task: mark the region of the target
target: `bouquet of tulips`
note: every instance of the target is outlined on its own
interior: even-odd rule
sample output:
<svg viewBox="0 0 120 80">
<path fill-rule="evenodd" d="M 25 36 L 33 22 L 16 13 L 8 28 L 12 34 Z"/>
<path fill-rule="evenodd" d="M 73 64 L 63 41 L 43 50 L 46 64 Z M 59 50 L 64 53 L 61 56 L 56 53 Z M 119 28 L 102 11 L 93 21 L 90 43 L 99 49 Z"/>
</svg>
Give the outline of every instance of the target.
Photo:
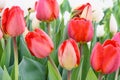
<svg viewBox="0 0 120 80">
<path fill-rule="evenodd" d="M 0 22 L 0 80 L 120 80 L 120 74 L 119 70 L 120 66 L 120 9 L 120 0 L 115 0 L 112 7 L 105 9 L 97 9 L 95 10 L 92 6 L 92 4 L 88 2 L 80 5 L 73 9 L 72 9 L 70 4 L 68 0 L 63 0 L 61 4 L 58 4 L 57 0 L 38 0 L 34 5 L 34 9 L 30 8 L 28 10 L 28 14 L 24 16 L 24 10 L 22 10 L 20 6 L 13 5 L 11 8 L 2 6 L 3 2 L 4 1 L 0 1 L 0 11 L 1 15 Z M 31 15 L 35 15 L 32 18 Z"/>
</svg>

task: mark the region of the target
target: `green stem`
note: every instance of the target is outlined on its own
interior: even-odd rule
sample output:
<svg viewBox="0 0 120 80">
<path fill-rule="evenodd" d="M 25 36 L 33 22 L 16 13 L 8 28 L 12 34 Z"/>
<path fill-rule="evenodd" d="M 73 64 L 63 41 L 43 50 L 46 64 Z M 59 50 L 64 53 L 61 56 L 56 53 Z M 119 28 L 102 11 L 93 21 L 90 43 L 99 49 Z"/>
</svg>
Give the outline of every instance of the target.
<svg viewBox="0 0 120 80">
<path fill-rule="evenodd" d="M 13 41 L 14 49 L 14 60 L 15 72 L 15 80 L 18 80 L 18 72 L 19 74 L 18 69 L 18 53 L 17 48 L 16 37 L 13 37 Z"/>
<path fill-rule="evenodd" d="M 48 34 L 50 37 L 50 24 L 51 23 L 47 22 L 47 28 Z"/>
<path fill-rule="evenodd" d="M 115 80 L 118 80 L 119 68 L 116 72 L 115 76 Z"/>
<path fill-rule="evenodd" d="M 49 60 L 51 64 L 54 68 L 60 77 L 60 74 L 54 62 L 50 56 L 49 54 L 48 59 Z M 48 21 L 47 26 L 48 34 L 50 37 L 50 23 Z M 61 78 L 60 80 L 62 80 Z"/>
<path fill-rule="evenodd" d="M 68 71 L 67 78 L 67 80 L 71 80 L 71 71 L 72 70 Z"/>
<path fill-rule="evenodd" d="M 98 80 L 102 80 L 103 75 L 104 74 L 100 73 L 98 79 Z"/>
</svg>

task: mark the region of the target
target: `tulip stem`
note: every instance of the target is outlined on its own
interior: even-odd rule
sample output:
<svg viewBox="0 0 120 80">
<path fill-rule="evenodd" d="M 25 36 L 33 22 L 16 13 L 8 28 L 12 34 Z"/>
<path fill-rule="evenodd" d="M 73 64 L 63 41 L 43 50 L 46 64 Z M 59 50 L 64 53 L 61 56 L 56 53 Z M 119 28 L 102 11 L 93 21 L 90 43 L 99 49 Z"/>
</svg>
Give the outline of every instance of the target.
<svg viewBox="0 0 120 80">
<path fill-rule="evenodd" d="M 13 37 L 13 41 L 14 49 L 14 61 L 15 73 L 15 79 L 13 80 L 18 80 L 18 72 L 19 74 L 18 69 L 18 53 L 17 48 L 16 37 Z"/>
<path fill-rule="evenodd" d="M 48 60 L 49 60 L 51 64 L 54 68 L 58 74 L 60 74 L 54 62 L 50 56 L 48 56 Z M 61 78 L 61 80 L 62 80 L 62 79 Z"/>
<path fill-rule="evenodd" d="M 67 80 L 71 80 L 71 71 L 72 70 L 68 71 L 67 78 Z"/>
<path fill-rule="evenodd" d="M 47 22 L 47 28 L 48 34 L 50 37 L 50 24 L 51 23 Z"/>
<path fill-rule="evenodd" d="M 98 80 L 102 80 L 103 75 L 104 74 L 100 73 L 98 79 Z"/>
<path fill-rule="evenodd" d="M 116 72 L 115 76 L 115 80 L 118 80 L 119 68 Z"/>
</svg>

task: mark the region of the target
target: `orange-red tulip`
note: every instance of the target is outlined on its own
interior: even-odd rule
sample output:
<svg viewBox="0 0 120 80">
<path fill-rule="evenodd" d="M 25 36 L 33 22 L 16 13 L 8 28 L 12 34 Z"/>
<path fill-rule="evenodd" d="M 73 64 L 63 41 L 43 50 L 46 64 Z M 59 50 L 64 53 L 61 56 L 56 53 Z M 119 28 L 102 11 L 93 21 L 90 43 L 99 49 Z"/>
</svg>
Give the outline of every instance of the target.
<svg viewBox="0 0 120 80">
<path fill-rule="evenodd" d="M 59 62 L 61 66 L 68 70 L 70 70 L 75 67 L 79 65 L 80 63 L 80 53 L 76 42 L 72 39 L 67 39 L 69 40 L 64 41 L 60 46 L 58 50 L 58 56 Z"/>
<path fill-rule="evenodd" d="M 120 53 L 118 52 L 120 52 L 120 48 L 118 43 L 116 41 L 112 40 L 107 40 L 102 44 L 99 43 L 99 42 L 95 44 L 94 48 L 93 48 L 90 60 L 91 64 L 91 65 L 95 71 L 101 72 L 101 73 L 105 74 L 109 74 L 115 71 L 119 68 L 120 57 Z"/>
<path fill-rule="evenodd" d="M 3 14 L 2 17 L 2 29 L 4 33 L 12 37 L 15 37 L 20 35 L 24 32 L 25 28 L 25 22 L 23 12 L 23 10 L 19 9 L 21 8 L 17 6 L 13 6 L 11 9 L 7 8 L 5 9 Z"/>
<path fill-rule="evenodd" d="M 72 38 L 78 42 L 88 42 L 92 39 L 94 31 L 93 29 L 92 22 L 83 18 L 80 18 L 76 17 L 72 19 L 68 22 L 68 34 L 70 38 Z"/>
<path fill-rule="evenodd" d="M 53 43 L 49 36 L 42 30 L 37 28 L 38 29 L 36 29 L 32 32 L 28 32 L 28 33 L 25 38 L 27 46 L 28 46 L 28 48 L 33 56 L 37 57 L 38 58 L 43 58 L 49 56 L 49 55 L 52 51 L 54 47 Z"/>
<path fill-rule="evenodd" d="M 73 11 L 73 17 L 77 17 L 84 18 L 91 21 L 92 19 L 92 9 L 90 3 L 85 3 L 87 4 L 84 4 L 81 6 L 77 8 Z"/>
<path fill-rule="evenodd" d="M 59 8 L 58 4 L 56 0 L 39 0 L 37 3 L 35 8 L 37 13 L 36 16 L 39 20 L 44 21 L 48 21 L 46 22 L 52 21 L 57 18 L 58 18 L 59 12 Z"/>
</svg>

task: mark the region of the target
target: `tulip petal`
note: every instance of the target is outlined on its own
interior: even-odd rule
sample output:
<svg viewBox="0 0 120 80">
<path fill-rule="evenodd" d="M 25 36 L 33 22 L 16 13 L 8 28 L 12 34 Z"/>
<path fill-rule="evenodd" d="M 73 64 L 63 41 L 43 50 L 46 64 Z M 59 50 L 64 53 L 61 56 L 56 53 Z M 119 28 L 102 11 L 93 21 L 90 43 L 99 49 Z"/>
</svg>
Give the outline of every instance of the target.
<svg viewBox="0 0 120 80">
<path fill-rule="evenodd" d="M 91 57 L 90 58 L 90 62 L 93 68 L 97 71 L 101 71 L 103 59 L 103 50 L 104 50 L 101 44 L 99 42 L 97 43 L 96 43 L 92 51 Z"/>
<path fill-rule="evenodd" d="M 119 60 L 120 55 L 119 57 L 120 53 L 119 55 L 120 49 L 115 47 L 112 45 L 107 45 L 105 46 L 104 47 L 104 57 L 102 65 L 102 72 L 105 74 L 111 73 L 118 69 L 119 65 L 119 64 L 120 58 Z"/>
<path fill-rule="evenodd" d="M 70 70 L 75 67 L 77 60 L 75 51 L 73 47 L 69 41 L 65 47 L 62 57 L 62 61 L 63 65 L 66 69 Z"/>
</svg>

